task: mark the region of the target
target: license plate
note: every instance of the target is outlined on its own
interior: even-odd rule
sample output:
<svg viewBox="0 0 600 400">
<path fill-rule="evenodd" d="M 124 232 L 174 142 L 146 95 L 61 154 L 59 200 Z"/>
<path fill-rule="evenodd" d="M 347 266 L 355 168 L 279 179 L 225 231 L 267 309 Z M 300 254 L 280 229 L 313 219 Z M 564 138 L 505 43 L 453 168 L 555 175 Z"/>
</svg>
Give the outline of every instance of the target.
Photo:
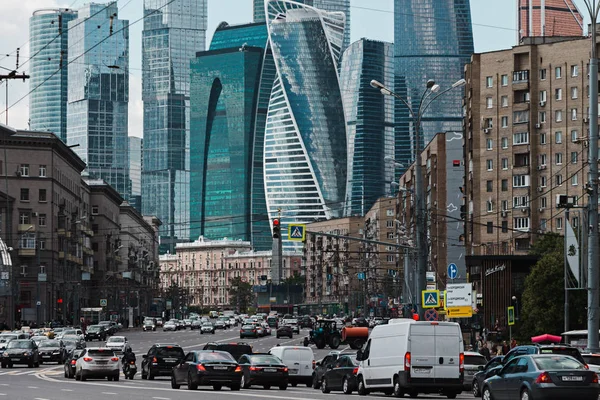
<svg viewBox="0 0 600 400">
<path fill-rule="evenodd" d="M 277 369 L 273 368 L 265 368 L 265 370 L 263 371 L 268 372 L 277 372 Z"/>
<path fill-rule="evenodd" d="M 46 359 L 51 358 L 51 356 L 43 356 L 42 358 Z"/>
<path fill-rule="evenodd" d="M 583 377 L 581 376 L 563 376 L 562 379 L 562 381 L 583 381 Z"/>
<path fill-rule="evenodd" d="M 214 366 L 213 369 L 218 370 L 226 370 L 229 368 L 225 366 Z"/>
<path fill-rule="evenodd" d="M 289 374 L 294 375 L 294 374 L 298 374 L 298 369 L 289 369 Z"/>
<path fill-rule="evenodd" d="M 164 359 L 165 362 L 169 363 L 173 363 L 177 361 L 176 359 L 168 358 L 169 359 Z"/>
<path fill-rule="evenodd" d="M 11 361 L 17 361 L 17 362 L 21 360 L 18 358 L 11 358 Z"/>
<path fill-rule="evenodd" d="M 415 373 L 422 374 L 430 374 L 431 369 L 425 368 L 413 368 L 413 372 Z"/>
<path fill-rule="evenodd" d="M 101 360 L 97 360 L 96 363 L 99 364 L 108 364 L 108 361 Z"/>
</svg>

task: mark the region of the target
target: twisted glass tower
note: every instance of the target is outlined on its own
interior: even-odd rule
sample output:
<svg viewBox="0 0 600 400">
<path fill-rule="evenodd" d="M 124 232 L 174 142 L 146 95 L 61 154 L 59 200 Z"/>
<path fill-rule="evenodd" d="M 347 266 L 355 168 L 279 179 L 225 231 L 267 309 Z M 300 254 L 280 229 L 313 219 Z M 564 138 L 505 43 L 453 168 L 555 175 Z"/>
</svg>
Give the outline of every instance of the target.
<svg viewBox="0 0 600 400">
<path fill-rule="evenodd" d="M 30 19 L 30 87 L 34 89 L 29 98 L 29 111 L 30 129 L 52 132 L 62 140 L 66 142 L 67 118 L 68 69 L 68 22 L 78 17 L 77 12 L 70 9 L 46 9 L 35 11 Z"/>
<path fill-rule="evenodd" d="M 264 139 L 264 183 L 268 213 L 270 220 L 281 215 L 283 229 L 291 222 L 307 223 L 339 216 L 343 213 L 347 170 L 346 125 L 338 74 L 338 65 L 344 40 L 345 16 L 342 12 L 328 12 L 288 0 L 266 0 L 266 11 L 270 45 L 276 69 L 276 75 L 269 102 Z M 284 240 L 283 248 L 294 248 L 294 244 Z"/>
<path fill-rule="evenodd" d="M 470 0 L 395 0 L 394 28 L 395 54 L 395 91 L 403 97 L 417 111 L 421 94 L 425 91 L 427 79 L 433 79 L 444 90 L 463 77 L 463 67 L 468 62 L 474 50 L 470 6 Z M 462 103 L 463 93 L 459 90 L 453 90 L 434 102 L 425 114 L 421 126 L 422 138 L 421 149 L 439 132 L 462 131 Z M 396 179 L 400 176 L 416 157 L 414 153 L 414 126 L 409 112 L 401 102 L 396 102 L 396 142 L 395 159 L 405 165 L 396 169 Z"/>
<path fill-rule="evenodd" d="M 143 214 L 157 216 L 163 223 L 161 227 L 161 251 L 174 251 L 175 243 L 188 240 L 190 233 L 190 198 L 189 187 L 190 177 L 189 141 L 190 117 L 190 60 L 194 58 L 197 52 L 205 50 L 205 39 L 207 20 L 207 0 L 144 0 L 144 26 L 142 34 L 142 62 L 144 66 L 142 80 L 142 98 L 144 106 L 144 137 L 142 183 L 142 206 Z"/>
</svg>

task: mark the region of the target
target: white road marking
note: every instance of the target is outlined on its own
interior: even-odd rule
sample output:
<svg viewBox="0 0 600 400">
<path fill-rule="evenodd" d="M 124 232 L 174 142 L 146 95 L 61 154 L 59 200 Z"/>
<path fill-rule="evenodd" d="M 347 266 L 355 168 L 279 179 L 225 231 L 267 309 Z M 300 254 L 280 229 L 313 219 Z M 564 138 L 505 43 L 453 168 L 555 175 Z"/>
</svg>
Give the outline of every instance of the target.
<svg viewBox="0 0 600 400">
<path fill-rule="evenodd" d="M 170 398 L 162 397 L 152 397 L 153 399 L 158 400 L 171 400 Z"/>
<path fill-rule="evenodd" d="M 50 399 L 42 398 L 35 398 L 35 400 L 48 400 Z"/>
<path fill-rule="evenodd" d="M 38 389 L 38 387 L 32 386 L 28 386 L 28 389 Z"/>
<path fill-rule="evenodd" d="M 71 392 L 74 390 L 68 389 L 61 389 L 61 391 L 67 392 Z"/>
<path fill-rule="evenodd" d="M 0 396 L 6 396 L 8 395 L 4 393 L 0 393 Z"/>
<path fill-rule="evenodd" d="M 2 383 L 1 385 L 0 383 L 0 386 L 9 386 L 9 384 Z"/>
<path fill-rule="evenodd" d="M 102 392 L 102 394 L 109 395 L 117 395 L 117 393 L 111 392 Z"/>
</svg>

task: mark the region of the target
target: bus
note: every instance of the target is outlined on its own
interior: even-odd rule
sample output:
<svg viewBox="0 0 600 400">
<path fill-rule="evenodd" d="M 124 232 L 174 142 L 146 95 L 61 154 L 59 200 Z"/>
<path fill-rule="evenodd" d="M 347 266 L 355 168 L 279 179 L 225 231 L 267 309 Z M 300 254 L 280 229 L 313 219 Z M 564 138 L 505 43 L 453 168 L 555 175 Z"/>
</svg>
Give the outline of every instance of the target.
<svg viewBox="0 0 600 400">
<path fill-rule="evenodd" d="M 577 347 L 581 351 L 587 350 L 588 338 L 587 336 L 589 331 L 585 330 L 572 330 L 574 331 L 563 332 L 561 335 L 563 339 L 563 343 L 568 344 L 574 347 Z"/>
</svg>

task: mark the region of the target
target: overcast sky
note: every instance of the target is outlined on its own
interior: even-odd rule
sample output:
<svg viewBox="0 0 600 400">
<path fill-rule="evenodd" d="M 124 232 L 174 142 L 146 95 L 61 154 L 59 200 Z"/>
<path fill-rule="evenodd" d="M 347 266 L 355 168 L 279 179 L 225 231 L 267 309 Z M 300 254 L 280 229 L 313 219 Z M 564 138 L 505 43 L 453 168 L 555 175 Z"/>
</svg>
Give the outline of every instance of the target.
<svg viewBox="0 0 600 400">
<path fill-rule="evenodd" d="M 44 8 L 67 7 L 78 8 L 89 1 L 83 0 L 1 0 L 3 10 L 0 14 L 0 67 L 13 69 L 16 61 L 14 54 L 17 47 L 21 47 L 21 63 L 28 58 L 29 18 L 35 10 Z M 516 0 L 471 0 L 472 17 L 476 52 L 480 52 L 508 48 L 516 44 Z M 129 19 L 131 25 L 130 30 L 130 81 L 129 136 L 142 136 L 141 67 L 141 41 L 142 21 L 135 23 L 143 14 L 143 0 L 118 0 L 119 8 L 119 19 Z M 378 40 L 393 41 L 393 0 L 351 0 L 352 41 L 365 37 Z M 213 32 L 220 22 L 225 21 L 234 24 L 252 21 L 252 0 L 208 0 L 209 13 L 207 39 L 209 44 Z M 9 83 L 9 125 L 18 128 L 27 128 L 28 114 L 28 100 L 26 96 L 30 85 L 17 80 Z M 0 104 L 3 111 L 5 107 L 5 90 L 3 86 L 0 91 Z M 5 115 L 1 114 L 0 121 L 5 123 Z M 583 5 L 583 0 L 578 0 L 577 5 Z M 100 4 L 106 1 L 95 0 Z M 23 69 L 28 73 L 26 65 Z M 22 98 L 19 104 L 14 104 Z"/>
</svg>

